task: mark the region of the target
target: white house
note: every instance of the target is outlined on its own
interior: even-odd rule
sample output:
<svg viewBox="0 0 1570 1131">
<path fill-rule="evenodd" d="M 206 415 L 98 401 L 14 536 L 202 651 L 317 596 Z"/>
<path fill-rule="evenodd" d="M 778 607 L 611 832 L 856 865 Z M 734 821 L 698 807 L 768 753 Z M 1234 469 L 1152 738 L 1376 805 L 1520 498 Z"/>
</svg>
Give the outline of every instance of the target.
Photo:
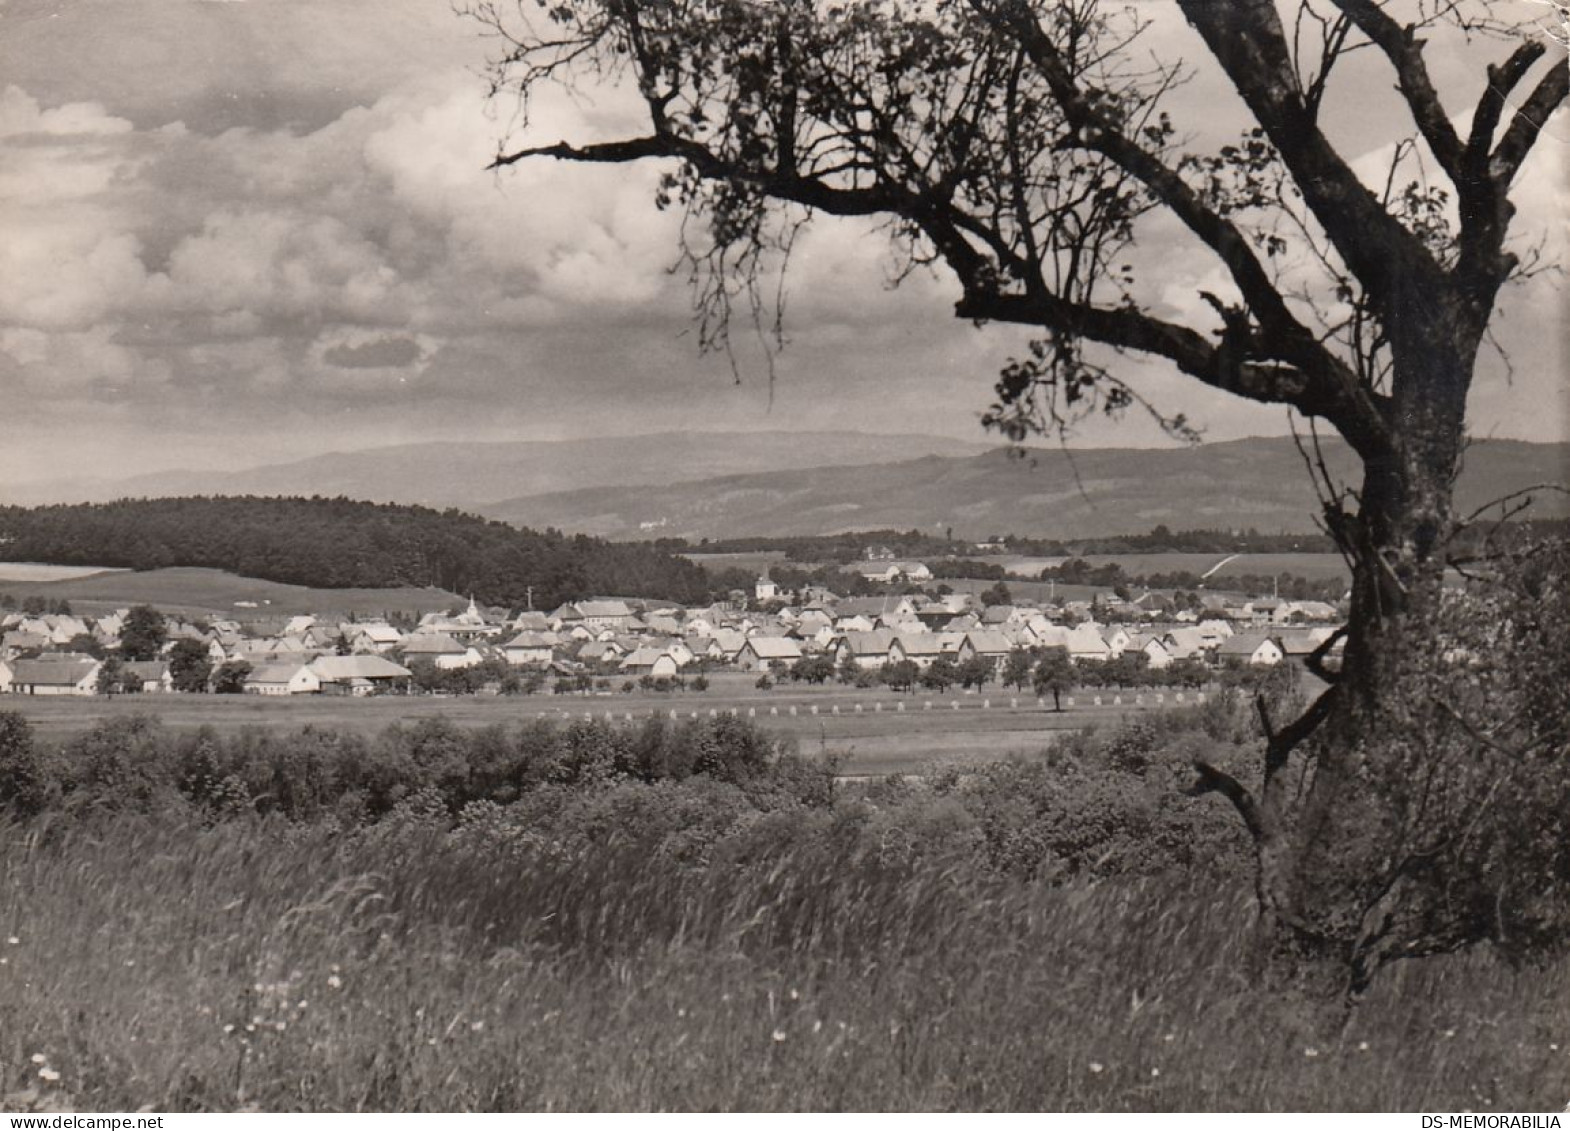
<svg viewBox="0 0 1570 1131">
<path fill-rule="evenodd" d="M 292 662 L 266 664 L 256 668 L 246 677 L 243 687 L 244 694 L 271 696 L 282 696 L 319 693 L 321 686 L 321 679 L 306 663 Z"/>
<path fill-rule="evenodd" d="M 791 664 L 803 657 L 799 642 L 789 637 L 752 636 L 747 639 L 738 653 L 735 661 L 737 666 L 745 671 L 766 671 L 774 663 Z"/>
<path fill-rule="evenodd" d="M 1279 664 L 1284 658 L 1283 650 L 1273 639 L 1262 634 L 1246 633 L 1232 636 L 1221 643 L 1215 654 L 1222 660 L 1235 659 L 1254 666 L 1268 666 Z"/>
<path fill-rule="evenodd" d="M 482 662 L 483 656 L 472 646 L 461 643 L 446 633 L 416 633 L 405 638 L 402 645 L 405 660 L 428 659 L 439 669 L 450 670 L 472 667 Z"/>
<path fill-rule="evenodd" d="M 623 659 L 619 668 L 625 673 L 638 676 L 647 675 L 653 678 L 673 678 L 679 674 L 680 666 L 675 658 L 668 650 L 649 647 L 638 649 Z"/>
<path fill-rule="evenodd" d="M 122 685 L 129 686 L 133 681 L 138 685 L 137 690 L 146 693 L 168 693 L 173 691 L 172 675 L 168 664 L 163 661 L 135 661 L 124 663 L 122 670 Z"/>
<path fill-rule="evenodd" d="M 89 696 L 95 694 L 101 663 L 88 657 L 26 660 L 12 661 L 11 689 L 12 693 L 39 696 Z"/>
<path fill-rule="evenodd" d="M 508 664 L 514 666 L 547 666 L 552 660 L 553 650 L 550 640 L 538 632 L 526 631 L 520 633 L 501 647 Z"/>
<path fill-rule="evenodd" d="M 1013 646 L 1007 637 L 997 630 L 978 629 L 967 632 L 959 648 L 958 658 L 962 663 L 978 655 L 990 662 L 995 669 L 999 669 L 1013 650 Z"/>
<path fill-rule="evenodd" d="M 846 657 L 852 658 L 857 666 L 866 670 L 874 670 L 888 663 L 896 663 L 904 658 L 904 653 L 893 633 L 886 630 L 849 633 L 841 639 L 836 651 L 836 661 L 844 664 Z"/>
</svg>

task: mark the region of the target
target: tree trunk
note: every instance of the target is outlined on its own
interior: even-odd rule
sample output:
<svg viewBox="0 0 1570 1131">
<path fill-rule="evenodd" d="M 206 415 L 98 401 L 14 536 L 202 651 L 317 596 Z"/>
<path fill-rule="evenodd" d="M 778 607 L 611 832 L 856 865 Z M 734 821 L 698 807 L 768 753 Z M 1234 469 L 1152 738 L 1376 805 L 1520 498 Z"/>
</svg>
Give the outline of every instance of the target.
<svg viewBox="0 0 1570 1131">
<path fill-rule="evenodd" d="M 1411 744 L 1389 741 L 1409 713 L 1402 701 L 1410 662 L 1440 647 L 1433 630 L 1444 584 L 1446 542 L 1455 527 L 1451 493 L 1462 450 L 1464 404 L 1476 347 L 1453 329 L 1416 336 L 1397 361 L 1396 389 L 1420 387 L 1426 395 L 1396 404 L 1398 446 L 1384 458 L 1366 459 L 1358 512 L 1332 525 L 1353 562 L 1353 583 L 1344 654 L 1337 678 L 1311 733 L 1295 756 L 1291 749 L 1301 738 L 1272 737 L 1255 830 L 1260 893 L 1266 912 L 1298 942 L 1351 963 L 1354 989 L 1361 989 L 1385 956 L 1403 945 L 1392 927 L 1392 905 L 1401 898 L 1421 807 Z M 1403 381 L 1403 367 L 1421 371 L 1421 381 Z"/>
</svg>

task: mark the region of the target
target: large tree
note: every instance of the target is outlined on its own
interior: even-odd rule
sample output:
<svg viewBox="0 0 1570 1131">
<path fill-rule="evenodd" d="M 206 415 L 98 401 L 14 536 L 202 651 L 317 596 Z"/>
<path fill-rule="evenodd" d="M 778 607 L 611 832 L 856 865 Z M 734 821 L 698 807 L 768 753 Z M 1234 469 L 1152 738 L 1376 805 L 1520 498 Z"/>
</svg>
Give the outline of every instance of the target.
<svg viewBox="0 0 1570 1131">
<path fill-rule="evenodd" d="M 800 224 L 819 215 L 880 219 L 909 268 L 937 264 L 954 277 L 960 319 L 1036 328 L 1029 353 L 1003 370 L 989 421 L 1014 438 L 1068 426 L 1085 413 L 1143 405 L 1176 432 L 1190 432 L 1185 416 L 1148 402 L 1114 362 L 1120 353 L 1160 359 L 1197 383 L 1263 404 L 1291 407 L 1311 426 L 1337 432 L 1361 459 L 1360 483 L 1323 482 L 1324 525 L 1353 566 L 1354 584 L 1339 668 L 1322 648 L 1310 661 L 1330 686 L 1295 720 L 1265 718 L 1266 747 L 1259 772 L 1241 776 L 1199 761 L 1200 788 L 1229 798 L 1256 839 L 1262 905 L 1290 934 L 1349 956 L 1364 974 L 1385 960 L 1488 934 L 1487 924 L 1396 926 L 1393 890 L 1443 905 L 1445 894 L 1422 893 L 1412 836 L 1423 813 L 1382 736 L 1409 681 L 1403 662 L 1434 651 L 1446 556 L 1459 523 L 1450 492 L 1464 451 L 1467 396 L 1502 286 L 1529 266 L 1509 244 L 1512 185 L 1570 84 L 1563 52 L 1542 36 L 1502 26 L 1489 0 L 1174 0 L 1196 37 L 1190 60 L 1169 59 L 1137 14 L 1089 0 L 558 0 L 474 10 L 506 46 L 492 73 L 496 93 L 526 97 L 546 83 L 619 85 L 641 96 L 643 127 L 621 139 L 534 139 L 496 155 L 497 168 L 536 157 L 595 163 L 664 162 L 658 204 L 686 209 L 682 251 L 696 281 L 703 340 L 721 345 L 733 303 L 766 315 L 769 273 L 783 264 Z M 1356 57 L 1379 62 L 1403 109 L 1404 126 L 1387 138 L 1390 163 L 1378 176 L 1361 175 L 1322 112 Z M 1162 225 L 1180 230 L 1226 286 L 1196 284 L 1187 319 L 1154 299 L 1145 242 Z M 1225 144 L 1197 144 L 1163 99 L 1194 74 L 1229 89 L 1248 118 Z M 1470 106 L 1443 100 L 1425 53 L 1426 37 L 1465 34 L 1479 62 Z"/>
</svg>

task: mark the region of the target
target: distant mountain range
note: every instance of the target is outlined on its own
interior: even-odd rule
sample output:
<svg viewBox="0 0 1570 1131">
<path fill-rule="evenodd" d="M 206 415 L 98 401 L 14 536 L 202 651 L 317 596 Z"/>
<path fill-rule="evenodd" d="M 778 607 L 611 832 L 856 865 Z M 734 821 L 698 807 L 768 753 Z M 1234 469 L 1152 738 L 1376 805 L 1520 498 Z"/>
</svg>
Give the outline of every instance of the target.
<svg viewBox="0 0 1570 1131">
<path fill-rule="evenodd" d="M 691 538 L 810 534 L 885 528 L 939 530 L 950 527 L 962 538 L 1011 533 L 1051 538 L 1078 538 L 1147 532 L 1159 523 L 1177 529 L 1253 527 L 1268 532 L 1312 532 L 1318 504 L 1302 459 L 1290 438 L 1259 438 L 1176 449 L 1037 449 L 1022 457 L 1003 448 L 965 457 L 932 456 L 860 467 L 823 467 L 729 476 L 670 486 L 618 486 L 523 497 L 480 507 L 487 516 L 537 528 L 551 526 L 616 538 L 674 536 Z M 1544 482 L 1570 483 L 1570 445 L 1485 440 L 1470 448 L 1458 489 L 1459 506 L 1467 511 L 1516 489 Z M 1325 453 L 1331 472 L 1355 486 L 1354 457 L 1343 444 L 1326 444 Z M 1543 493 L 1532 513 L 1544 517 L 1570 515 L 1563 493 Z"/>
<path fill-rule="evenodd" d="M 0 503 L 27 505 L 195 495 L 343 496 L 360 500 L 475 509 L 486 503 L 528 495 L 628 484 L 665 485 L 729 475 L 877 463 L 926 455 L 961 456 L 980 454 L 995 445 L 930 435 L 870 434 L 850 431 L 776 432 L 735 433 L 676 432 L 585 440 L 460 443 L 432 442 L 336 453 L 231 472 L 174 470 L 119 479 L 0 485 Z"/>
<path fill-rule="evenodd" d="M 667 433 L 590 440 L 415 444 L 327 455 L 233 472 L 171 471 L 114 481 L 0 485 L 0 501 L 23 505 L 191 495 L 312 495 L 457 508 L 524 526 L 626 538 L 807 535 L 876 528 L 952 530 L 965 538 L 1004 532 L 1063 539 L 1146 532 L 1160 523 L 1173 528 L 1252 527 L 1271 532 L 1312 531 L 1317 504 L 1308 474 L 1291 438 L 1260 438 L 1173 449 L 1032 449 L 1024 458 L 996 445 L 928 435 L 888 435 L 847 432 Z M 1536 482 L 1570 483 L 1570 444 L 1481 441 L 1471 447 L 1458 489 L 1465 510 Z M 1343 444 L 1325 445 L 1331 471 L 1355 486 L 1355 461 Z M 1557 518 L 1570 514 L 1564 494 L 1543 494 L 1533 513 Z"/>
</svg>

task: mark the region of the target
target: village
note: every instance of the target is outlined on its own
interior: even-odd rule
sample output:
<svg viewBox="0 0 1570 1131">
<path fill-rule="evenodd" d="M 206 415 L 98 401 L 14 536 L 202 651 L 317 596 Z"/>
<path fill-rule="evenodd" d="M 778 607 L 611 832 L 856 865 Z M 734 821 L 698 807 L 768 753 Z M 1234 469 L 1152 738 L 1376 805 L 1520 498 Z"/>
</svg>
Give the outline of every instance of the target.
<svg viewBox="0 0 1570 1131">
<path fill-rule="evenodd" d="M 567 603 L 551 611 L 489 608 L 476 604 L 405 621 L 270 615 L 259 609 L 203 620 L 164 615 L 146 607 L 91 618 L 63 610 L 8 613 L 0 621 L 0 693 L 36 697 L 225 692 L 262 696 L 568 692 L 703 689 L 710 673 L 747 672 L 763 690 L 780 681 L 937 688 L 999 681 L 1024 686 L 1041 657 L 1057 655 L 1073 664 L 1071 682 L 1200 686 L 1219 673 L 1335 659 L 1341 611 L 1328 603 L 1206 594 L 1196 607 L 1180 608 L 1156 590 L 1125 598 L 1102 592 L 1094 600 L 1000 601 L 1001 595 L 909 590 L 932 575 L 923 563 L 877 562 L 878 580 L 908 591 L 868 597 L 841 597 L 817 587 L 787 592 L 764 574 L 750 593 L 732 592 L 730 600 L 698 608 L 615 596 Z M 126 648 L 127 628 L 135 621 L 136 644 Z"/>
</svg>

